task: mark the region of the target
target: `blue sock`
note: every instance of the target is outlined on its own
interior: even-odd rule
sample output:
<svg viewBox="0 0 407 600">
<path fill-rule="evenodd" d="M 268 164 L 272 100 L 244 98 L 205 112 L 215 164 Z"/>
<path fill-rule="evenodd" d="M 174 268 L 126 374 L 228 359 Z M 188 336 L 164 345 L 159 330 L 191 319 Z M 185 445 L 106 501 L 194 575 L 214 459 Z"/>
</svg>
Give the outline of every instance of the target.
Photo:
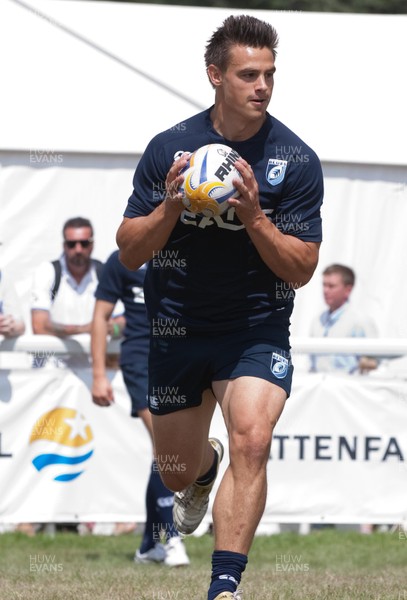
<svg viewBox="0 0 407 600">
<path fill-rule="evenodd" d="M 217 551 L 215 550 L 212 555 L 212 573 L 211 584 L 208 593 L 208 600 L 213 600 L 221 593 L 226 591 L 235 592 L 241 580 L 241 575 L 245 569 L 248 560 L 246 555 L 229 551 Z"/>
<path fill-rule="evenodd" d="M 144 553 L 151 549 L 160 539 L 161 533 L 163 533 L 166 541 L 170 538 L 178 534 L 173 523 L 172 509 L 173 505 L 173 493 L 163 483 L 155 461 L 153 461 L 146 492 L 146 518 L 145 529 L 140 549 L 140 553 Z"/>
<path fill-rule="evenodd" d="M 196 480 L 195 483 L 202 486 L 206 486 L 212 483 L 215 478 L 217 474 L 218 463 L 219 461 L 218 455 L 216 451 L 214 449 L 214 458 L 211 466 L 209 470 L 203 475 Z"/>
</svg>

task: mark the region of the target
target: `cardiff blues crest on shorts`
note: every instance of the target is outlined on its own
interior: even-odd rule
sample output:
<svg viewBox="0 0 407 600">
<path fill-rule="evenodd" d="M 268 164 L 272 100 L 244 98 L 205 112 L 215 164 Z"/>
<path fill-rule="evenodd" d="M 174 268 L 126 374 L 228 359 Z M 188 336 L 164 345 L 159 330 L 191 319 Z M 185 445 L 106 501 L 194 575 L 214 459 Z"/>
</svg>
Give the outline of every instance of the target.
<svg viewBox="0 0 407 600">
<path fill-rule="evenodd" d="M 154 409 L 157 410 L 159 407 L 159 402 L 156 396 L 152 395 L 150 395 L 149 398 L 149 405 L 150 409 Z"/>
<path fill-rule="evenodd" d="M 285 378 L 288 372 L 289 360 L 283 356 L 273 351 L 270 369 L 273 374 L 276 378 L 281 379 Z"/>
<path fill-rule="evenodd" d="M 288 161 L 276 159 L 269 159 L 266 170 L 266 178 L 268 182 L 273 186 L 280 184 L 283 180 L 285 176 Z"/>
</svg>

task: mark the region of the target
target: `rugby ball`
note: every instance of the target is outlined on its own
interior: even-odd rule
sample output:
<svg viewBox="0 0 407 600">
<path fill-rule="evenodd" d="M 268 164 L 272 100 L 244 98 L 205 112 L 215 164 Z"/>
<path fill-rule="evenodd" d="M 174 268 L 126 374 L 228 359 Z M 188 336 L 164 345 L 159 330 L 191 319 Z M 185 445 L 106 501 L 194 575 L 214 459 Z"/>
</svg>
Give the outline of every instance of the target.
<svg viewBox="0 0 407 600">
<path fill-rule="evenodd" d="M 234 179 L 243 179 L 233 164 L 240 158 L 238 153 L 227 145 L 219 144 L 209 144 L 201 147 L 192 153 L 186 166 L 182 172 L 184 180 L 179 189 L 183 196 L 182 201 L 185 207 L 192 213 L 201 213 L 207 217 L 220 215 L 229 208 L 228 199 L 238 197 L 239 193 L 232 183 Z"/>
</svg>

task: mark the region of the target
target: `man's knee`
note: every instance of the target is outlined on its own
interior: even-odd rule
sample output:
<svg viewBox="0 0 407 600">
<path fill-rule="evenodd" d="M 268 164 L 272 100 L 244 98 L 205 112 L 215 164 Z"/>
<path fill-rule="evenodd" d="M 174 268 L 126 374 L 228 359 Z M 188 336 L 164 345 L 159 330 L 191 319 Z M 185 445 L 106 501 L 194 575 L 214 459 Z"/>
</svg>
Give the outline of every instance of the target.
<svg viewBox="0 0 407 600">
<path fill-rule="evenodd" d="M 242 432 L 229 432 L 229 448 L 232 468 L 234 461 L 244 462 L 249 468 L 260 468 L 267 463 L 270 453 L 272 430 L 262 431 L 253 429 Z"/>
</svg>

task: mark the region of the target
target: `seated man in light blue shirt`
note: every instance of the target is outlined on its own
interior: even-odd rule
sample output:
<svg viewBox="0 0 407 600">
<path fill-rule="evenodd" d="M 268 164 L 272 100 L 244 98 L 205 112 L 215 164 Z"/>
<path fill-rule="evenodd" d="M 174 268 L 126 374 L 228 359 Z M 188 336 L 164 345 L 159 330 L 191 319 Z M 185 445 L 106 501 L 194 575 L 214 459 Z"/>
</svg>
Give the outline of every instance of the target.
<svg viewBox="0 0 407 600">
<path fill-rule="evenodd" d="M 349 298 L 355 283 L 355 275 L 353 270 L 346 266 L 338 264 L 332 264 L 323 271 L 323 289 L 324 299 L 329 309 L 313 320 L 310 333 L 311 337 L 377 337 L 377 330 L 373 321 L 363 313 L 357 310 L 351 305 Z M 377 367 L 377 360 L 366 357 L 362 357 L 352 354 L 325 354 L 323 355 L 311 355 L 311 371 L 318 372 L 329 372 L 338 371 L 348 373 L 353 373 L 359 370 L 369 370 Z"/>
</svg>

